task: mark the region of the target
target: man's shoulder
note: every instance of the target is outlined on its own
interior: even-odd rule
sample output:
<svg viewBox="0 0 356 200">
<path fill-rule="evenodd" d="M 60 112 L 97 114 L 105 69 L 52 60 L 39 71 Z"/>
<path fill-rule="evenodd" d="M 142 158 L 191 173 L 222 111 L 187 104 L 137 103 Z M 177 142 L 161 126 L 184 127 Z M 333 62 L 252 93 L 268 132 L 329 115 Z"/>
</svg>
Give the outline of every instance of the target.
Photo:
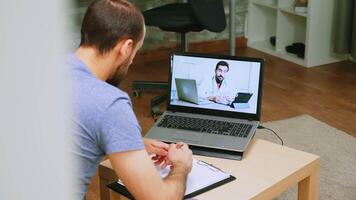
<svg viewBox="0 0 356 200">
<path fill-rule="evenodd" d="M 126 104 L 128 103 L 131 107 L 131 102 L 129 97 L 127 93 L 118 88 L 111 85 L 105 82 L 100 80 L 95 79 L 88 82 L 91 82 L 89 83 L 83 83 L 82 87 L 83 87 L 87 88 L 78 92 L 81 92 L 82 98 L 87 99 L 87 102 L 91 104 L 96 104 L 94 105 L 102 108 L 100 109 L 106 109 L 113 105 L 114 104 Z"/>
<path fill-rule="evenodd" d="M 103 81 L 101 81 L 99 80 L 100 83 L 95 87 L 93 88 L 92 95 L 93 95 L 97 96 L 98 100 L 105 101 L 108 107 L 109 106 L 116 102 L 123 102 L 130 101 L 128 94 L 120 89 L 109 84 Z"/>
<path fill-rule="evenodd" d="M 106 124 L 111 124 L 105 119 L 115 119 L 120 116 L 121 118 L 123 113 L 131 112 L 132 108 L 131 102 L 127 94 L 119 89 L 104 82 L 99 81 L 95 84 L 88 84 L 91 86 L 82 86 L 82 88 L 78 87 L 74 90 L 75 94 L 72 95 L 73 100 L 74 116 L 83 127 L 87 127 L 88 130 L 95 130 L 99 127 L 101 127 Z M 82 85 L 86 83 L 81 83 Z"/>
<path fill-rule="evenodd" d="M 70 84 L 71 91 L 73 95 L 75 103 L 80 104 L 76 106 L 82 107 L 85 105 L 89 106 L 93 106 L 97 107 L 101 109 L 109 106 L 118 101 L 127 102 L 131 103 L 129 97 L 126 92 L 123 91 L 118 88 L 111 85 L 106 82 L 95 77 L 86 66 L 85 63 L 82 62 L 73 54 L 67 56 L 65 60 L 65 65 L 69 68 Z"/>
</svg>

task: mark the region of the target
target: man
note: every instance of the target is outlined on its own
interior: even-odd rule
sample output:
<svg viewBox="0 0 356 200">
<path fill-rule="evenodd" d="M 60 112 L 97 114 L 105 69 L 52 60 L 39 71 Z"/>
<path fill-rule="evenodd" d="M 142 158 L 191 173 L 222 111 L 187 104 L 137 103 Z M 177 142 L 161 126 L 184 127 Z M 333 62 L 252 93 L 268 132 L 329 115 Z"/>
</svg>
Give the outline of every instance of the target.
<svg viewBox="0 0 356 200">
<path fill-rule="evenodd" d="M 222 104 L 230 105 L 234 99 L 233 94 L 227 81 L 225 76 L 226 74 L 229 70 L 229 66 L 227 62 L 223 61 L 219 61 L 216 65 L 215 70 L 215 75 L 206 81 L 204 82 L 206 83 L 201 84 L 202 88 L 202 97 L 204 97 L 211 101 Z"/>
<path fill-rule="evenodd" d="M 141 12 L 126 0 L 97 0 L 90 5 L 84 17 L 81 32 L 81 44 L 74 54 L 68 57 L 67 62 L 72 80 L 73 114 L 72 118 L 73 124 L 73 134 L 74 147 L 72 151 L 79 165 L 75 173 L 78 177 L 79 185 L 78 197 L 83 199 L 90 181 L 103 157 L 107 155 L 110 160 L 117 175 L 136 199 L 182 199 L 184 194 L 187 175 L 191 170 L 192 160 L 192 153 L 186 144 L 182 143 L 169 145 L 155 140 L 141 139 L 141 129 L 133 112 L 131 102 L 127 94 L 121 90 L 110 85 L 106 81 L 115 77 L 120 80 L 125 76 L 136 53 L 142 46 L 145 33 L 144 21 Z M 162 167 L 171 166 L 171 172 L 167 178 L 161 180 L 151 159 Z"/>
</svg>

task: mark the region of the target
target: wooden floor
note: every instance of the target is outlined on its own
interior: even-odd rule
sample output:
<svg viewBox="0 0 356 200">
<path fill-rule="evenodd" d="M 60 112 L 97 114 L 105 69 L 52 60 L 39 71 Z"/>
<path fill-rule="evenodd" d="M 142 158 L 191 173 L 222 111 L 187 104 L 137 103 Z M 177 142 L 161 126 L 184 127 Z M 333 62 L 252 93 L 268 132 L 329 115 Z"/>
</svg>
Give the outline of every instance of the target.
<svg viewBox="0 0 356 200">
<path fill-rule="evenodd" d="M 356 137 L 356 63 L 347 61 L 310 68 L 306 68 L 249 48 L 237 49 L 237 56 L 261 57 L 266 59 L 264 77 L 262 115 L 262 122 L 284 119 L 304 114 L 308 114 L 355 137 Z M 150 98 L 159 93 L 144 93 L 138 98 L 133 98 L 131 87 L 132 80 L 153 80 L 166 81 L 168 77 L 168 54 L 167 59 L 150 62 L 137 62 L 140 64 L 133 64 L 130 69 L 126 80 L 122 83 L 120 87 L 131 95 L 135 112 L 145 134 L 153 123 L 153 119 L 151 118 L 149 106 L 150 102 Z M 98 180 L 96 175 L 89 189 L 87 199 L 89 200 L 100 199 Z M 226 52 L 216 52 L 219 53 L 228 53 Z"/>
</svg>

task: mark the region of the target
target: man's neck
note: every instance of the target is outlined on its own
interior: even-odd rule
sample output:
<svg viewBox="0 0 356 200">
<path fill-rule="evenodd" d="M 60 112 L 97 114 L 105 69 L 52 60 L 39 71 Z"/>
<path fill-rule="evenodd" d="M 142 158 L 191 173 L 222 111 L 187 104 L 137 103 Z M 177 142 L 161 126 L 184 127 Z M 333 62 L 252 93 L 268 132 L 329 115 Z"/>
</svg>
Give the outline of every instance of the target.
<svg viewBox="0 0 356 200">
<path fill-rule="evenodd" d="M 99 79 L 105 81 L 109 78 L 113 68 L 112 69 L 112 63 L 108 57 L 101 55 L 94 48 L 86 47 L 80 47 L 76 50 L 75 54 L 79 60 L 80 60 L 85 63 L 93 75 Z"/>
</svg>

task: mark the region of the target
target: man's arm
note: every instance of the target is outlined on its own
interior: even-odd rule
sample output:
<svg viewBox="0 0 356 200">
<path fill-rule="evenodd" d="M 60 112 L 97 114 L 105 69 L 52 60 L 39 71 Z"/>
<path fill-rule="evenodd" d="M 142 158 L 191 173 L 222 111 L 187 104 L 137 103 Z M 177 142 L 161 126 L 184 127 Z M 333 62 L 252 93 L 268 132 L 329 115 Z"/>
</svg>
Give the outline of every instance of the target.
<svg viewBox="0 0 356 200">
<path fill-rule="evenodd" d="M 110 154 L 109 158 L 118 176 L 123 182 L 127 188 L 136 199 L 152 199 L 156 200 L 165 199 L 183 199 L 187 176 L 191 169 L 191 152 L 187 146 L 177 146 L 176 144 L 172 144 L 169 149 L 168 155 L 172 163 L 172 169 L 169 175 L 164 180 L 159 176 L 150 158 L 145 150 L 121 152 L 119 153 Z"/>
</svg>

